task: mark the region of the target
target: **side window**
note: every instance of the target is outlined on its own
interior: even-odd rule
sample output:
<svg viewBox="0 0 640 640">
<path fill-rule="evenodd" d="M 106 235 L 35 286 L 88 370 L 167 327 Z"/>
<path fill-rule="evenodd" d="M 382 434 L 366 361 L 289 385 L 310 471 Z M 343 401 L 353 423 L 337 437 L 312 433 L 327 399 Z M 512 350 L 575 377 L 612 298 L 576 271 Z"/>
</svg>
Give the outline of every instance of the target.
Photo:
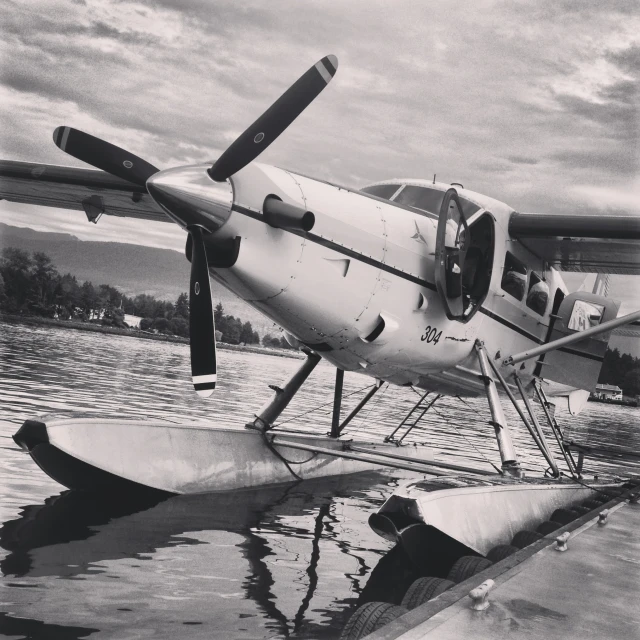
<svg viewBox="0 0 640 640">
<path fill-rule="evenodd" d="M 568 329 L 578 331 L 583 331 L 599 325 L 602 320 L 604 312 L 604 306 L 582 300 L 576 300 L 574 304 L 568 325 Z"/>
<path fill-rule="evenodd" d="M 375 185 L 362 189 L 361 192 L 367 194 L 371 195 L 388 200 L 396 193 L 400 186 L 399 184 L 385 184 L 381 185 Z"/>
<path fill-rule="evenodd" d="M 538 275 L 532 272 L 526 302 L 527 306 L 537 313 L 543 315 L 546 309 L 549 297 L 549 288 L 546 282 L 541 279 Z"/>
<path fill-rule="evenodd" d="M 501 285 L 502 289 L 518 300 L 522 300 L 526 289 L 527 271 L 526 266 L 514 257 L 511 253 L 507 252 L 504 267 Z"/>
</svg>

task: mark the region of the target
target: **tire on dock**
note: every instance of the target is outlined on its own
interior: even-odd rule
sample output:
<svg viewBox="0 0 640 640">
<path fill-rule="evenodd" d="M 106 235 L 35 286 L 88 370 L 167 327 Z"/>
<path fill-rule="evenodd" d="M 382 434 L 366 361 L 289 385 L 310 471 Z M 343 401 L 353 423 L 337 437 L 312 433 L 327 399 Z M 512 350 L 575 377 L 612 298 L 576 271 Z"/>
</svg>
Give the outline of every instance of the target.
<svg viewBox="0 0 640 640">
<path fill-rule="evenodd" d="M 478 556 L 463 556 L 457 560 L 451 568 L 446 578 L 456 583 L 459 583 L 491 566 L 494 563 L 489 559 Z"/>
<path fill-rule="evenodd" d="M 522 549 L 531 544 L 545 537 L 537 531 L 525 530 L 521 530 L 516 533 L 512 539 L 511 544 L 519 549 Z"/>
<path fill-rule="evenodd" d="M 576 513 L 578 517 L 580 517 L 590 512 L 591 508 L 590 510 L 588 507 L 582 505 L 578 505 L 570 508 L 570 511 Z"/>
<path fill-rule="evenodd" d="M 517 546 L 511 545 L 498 545 L 494 547 L 487 553 L 486 558 L 495 563 L 500 561 L 520 550 Z"/>
<path fill-rule="evenodd" d="M 550 520 L 564 525 L 568 524 L 577 518 L 578 514 L 566 508 L 559 508 L 554 511 L 551 516 Z"/>
<path fill-rule="evenodd" d="M 384 602 L 370 602 L 357 609 L 347 622 L 340 636 L 340 640 L 359 640 L 369 634 L 408 612 L 408 609 L 403 606 L 399 606 Z"/>
<path fill-rule="evenodd" d="M 553 521 L 543 521 L 535 530 L 543 536 L 545 536 L 559 529 L 564 525 L 561 523 Z"/>
<path fill-rule="evenodd" d="M 433 577 L 423 577 L 414 581 L 407 591 L 402 601 L 401 605 L 410 610 L 415 608 L 434 598 L 456 584 L 451 580 Z"/>
</svg>

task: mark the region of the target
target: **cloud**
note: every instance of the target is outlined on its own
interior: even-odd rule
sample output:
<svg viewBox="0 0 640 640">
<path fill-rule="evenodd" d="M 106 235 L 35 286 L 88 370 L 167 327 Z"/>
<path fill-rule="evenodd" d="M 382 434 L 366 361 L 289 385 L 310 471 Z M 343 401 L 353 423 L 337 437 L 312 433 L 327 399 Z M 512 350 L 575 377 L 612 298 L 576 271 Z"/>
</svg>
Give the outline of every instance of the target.
<svg viewBox="0 0 640 640">
<path fill-rule="evenodd" d="M 0 46 L 4 76 L 0 104 L 2 154 L 8 158 L 78 164 L 53 146 L 50 133 L 60 124 L 75 126 L 125 147 L 161 168 L 215 158 L 312 63 L 329 52 L 339 56 L 340 70 L 328 88 L 263 155 L 260 160 L 355 187 L 391 176 L 433 176 L 462 183 L 525 211 L 572 211 L 578 199 L 595 212 L 607 202 L 587 197 L 584 184 L 624 193 L 637 163 L 640 18 L 623 1 L 510 3 L 498 0 L 482 0 L 463 6 L 451 2 L 407 0 L 399 10 L 380 0 L 355 0 L 349 3 L 319 0 L 304 4 L 291 0 L 233 2 L 229 0 L 158 0 L 72 3 L 64 0 L 32 0 L 29 4 L 10 2 Z"/>
<path fill-rule="evenodd" d="M 539 159 L 522 156 L 510 156 L 506 159 L 512 163 L 516 164 L 535 165 L 539 163 Z"/>
<path fill-rule="evenodd" d="M 588 185 L 577 185 L 571 188 L 570 193 L 576 201 L 589 204 L 593 210 L 629 213 L 640 215 L 640 181 L 635 181 L 637 183 L 628 185 L 626 189 L 617 189 L 604 186 Z"/>
</svg>

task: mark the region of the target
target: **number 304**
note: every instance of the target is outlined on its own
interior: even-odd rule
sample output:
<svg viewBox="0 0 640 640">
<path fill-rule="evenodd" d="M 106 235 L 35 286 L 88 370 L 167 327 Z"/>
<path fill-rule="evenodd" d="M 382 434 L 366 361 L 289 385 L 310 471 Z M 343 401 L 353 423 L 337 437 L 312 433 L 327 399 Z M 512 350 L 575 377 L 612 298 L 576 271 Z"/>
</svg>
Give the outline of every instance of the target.
<svg viewBox="0 0 640 640">
<path fill-rule="evenodd" d="M 428 325 L 425 330 L 424 334 L 420 337 L 421 341 L 425 341 L 428 343 L 438 344 L 441 337 L 442 331 L 438 332 L 437 328 Z"/>
</svg>

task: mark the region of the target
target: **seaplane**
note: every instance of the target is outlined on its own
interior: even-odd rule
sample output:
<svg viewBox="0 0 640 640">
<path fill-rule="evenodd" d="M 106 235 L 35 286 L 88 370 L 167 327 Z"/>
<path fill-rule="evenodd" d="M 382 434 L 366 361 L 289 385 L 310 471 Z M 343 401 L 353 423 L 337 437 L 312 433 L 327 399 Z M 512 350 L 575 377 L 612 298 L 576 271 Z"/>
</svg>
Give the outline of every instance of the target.
<svg viewBox="0 0 640 640">
<path fill-rule="evenodd" d="M 283 328 L 287 340 L 306 354 L 301 366 L 248 423 L 232 428 L 131 419 L 62 418 L 26 420 L 14 437 L 44 472 L 71 489 L 127 492 L 141 488 L 175 494 L 225 491 L 392 466 L 436 478 L 462 472 L 478 480 L 459 485 L 447 513 L 464 513 L 496 534 L 496 508 L 506 514 L 500 535 L 597 490 L 581 478 L 581 464 L 563 444 L 553 408 L 561 404 L 576 414 L 595 386 L 609 339 L 614 330 L 634 331 L 640 311 L 618 317 L 619 303 L 607 297 L 608 274 L 640 274 L 640 216 L 526 213 L 456 183 L 447 184 L 431 179 L 388 179 L 357 190 L 255 161 L 333 80 L 339 61 L 330 54 L 313 65 L 214 161 L 161 170 L 128 151 L 69 126 L 58 126 L 52 137 L 59 149 L 95 168 L 88 169 L 13 161 L 0 162 L 0 197 L 10 201 L 84 211 L 89 222 L 97 223 L 103 214 L 176 224 L 187 232 L 186 257 L 190 262 L 190 347 L 193 387 L 200 396 L 212 396 L 219 381 L 210 282 L 211 277 Z M 400 424 L 405 433 L 442 396 L 487 396 L 501 460 L 496 470 L 471 468 L 434 460 L 428 447 L 405 446 L 397 429 L 382 442 L 357 441 L 342 431 L 384 383 L 410 387 L 420 391 L 420 400 Z M 273 426 L 321 358 L 336 367 L 333 421 L 328 435 Z M 548 479 L 524 478 L 501 403 L 511 401 L 548 465 Z M 340 420 L 344 371 L 356 372 L 373 379 L 371 388 L 350 415 Z M 426 523 L 436 484 L 413 484 L 394 504 L 413 504 L 410 515 Z M 560 275 L 563 270 L 597 275 L 592 291 L 569 292 Z M 537 402 L 559 446 L 561 470 L 531 402 Z M 387 504 L 376 528 L 383 536 L 399 536 Z M 444 522 L 437 525 L 455 538 L 468 525 L 456 518 L 458 533 Z M 466 541 L 468 547 L 482 553 L 489 542 Z"/>
</svg>

